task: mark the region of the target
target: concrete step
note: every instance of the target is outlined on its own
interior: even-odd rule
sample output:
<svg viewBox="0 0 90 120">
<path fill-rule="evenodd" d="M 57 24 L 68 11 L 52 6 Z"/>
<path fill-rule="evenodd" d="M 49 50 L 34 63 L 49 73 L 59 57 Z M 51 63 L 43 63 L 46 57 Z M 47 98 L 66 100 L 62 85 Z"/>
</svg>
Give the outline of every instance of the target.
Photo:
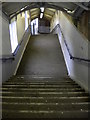
<svg viewBox="0 0 90 120">
<path fill-rule="evenodd" d="M 52 75 L 51 76 L 49 75 L 40 75 L 36 74 L 38 75 L 17 75 L 13 76 L 8 80 L 14 79 L 12 80 L 20 79 L 21 80 L 22 79 L 27 80 L 25 79 L 29 80 L 33 80 L 31 79 L 38 80 L 42 80 L 40 79 L 47 80 L 56 80 L 54 79 L 59 80 L 64 80 L 62 81 L 66 80 L 64 81 L 69 80 L 70 80 L 72 79 L 68 76 L 62 76 L 64 77 Z"/>
<path fill-rule="evenodd" d="M 64 81 L 60 82 L 50 82 L 52 83 L 48 82 L 26 82 L 22 81 L 24 82 L 7 82 L 1 85 L 78 85 L 76 83 L 72 82 L 62 82 Z"/>
<path fill-rule="evenodd" d="M 70 118 L 74 118 L 74 119 L 75 120 L 75 118 L 79 118 L 82 119 L 80 118 L 85 118 L 85 120 L 88 118 L 88 111 L 86 110 L 87 111 L 82 111 L 82 112 L 78 110 L 79 111 L 58 111 L 52 110 L 54 111 L 50 110 L 52 111 L 49 110 L 45 111 L 46 110 L 41 111 L 37 110 L 38 111 L 34 110 L 36 111 L 32 110 L 13 110 L 7 111 L 9 110 L 3 110 L 3 113 L 5 114 L 2 114 L 3 118 L 31 118 L 32 120 L 32 118 L 36 119 L 39 118 L 39 120 L 40 120 L 40 117 L 42 119 L 47 118 L 45 119 L 52 118 L 52 119 L 55 118 L 59 119 L 64 118 L 69 119 Z"/>
<path fill-rule="evenodd" d="M 34 110 L 39 111 L 37 110 L 42 111 L 46 110 L 45 111 L 51 110 L 55 111 L 53 110 L 58 111 L 67 111 L 80 110 L 80 111 L 87 110 L 88 112 L 88 107 L 90 104 L 86 103 L 88 104 L 82 103 L 83 104 L 78 103 L 80 104 L 76 103 L 78 104 L 72 103 L 74 104 L 68 103 L 70 104 L 65 103 L 67 104 L 63 103 L 65 104 L 55 103 L 24 103 L 26 104 L 22 103 L 21 104 L 19 103 L 12 103 L 14 104 L 6 103 L 8 104 L 3 103 L 2 106 L 2 111 L 4 109 L 9 111 L 10 110 L 15 110 L 13 109 L 18 110 L 24 110 L 22 111 L 27 110 L 31 110 L 29 109 L 36 111 Z"/>
<path fill-rule="evenodd" d="M 46 76 L 36 76 L 38 75 L 34 76 L 27 75 L 23 75 L 21 76 L 15 76 L 8 80 L 7 82 L 13 82 L 11 81 L 18 82 L 16 81 L 20 82 L 18 81 L 23 82 L 40 82 L 38 83 L 43 82 L 52 82 L 50 83 L 55 82 L 76 82 L 70 79 L 72 78 L 66 77 L 58 77 L 60 78 L 53 76 L 54 77 L 48 76 L 50 77 Z"/>
<path fill-rule="evenodd" d="M 29 103 L 81 103 L 86 102 L 84 103 L 89 102 L 90 102 L 90 97 L 85 96 L 81 97 L 30 97 L 32 96 L 28 97 L 17 97 L 13 96 L 15 97 L 9 96 L 5 96 L 1 97 L 1 98 L 3 102 L 14 103 L 14 102 L 21 103 L 26 103 L 24 102 Z"/>
<path fill-rule="evenodd" d="M 28 79 L 30 80 L 24 79 L 13 79 L 15 80 L 12 79 L 8 81 L 6 81 L 6 83 L 10 82 L 23 83 L 75 83 L 75 81 L 70 80 L 66 79 L 68 80 L 64 80 L 62 79 L 63 80 L 55 79 L 57 80 L 53 79 L 45 79 L 47 80 L 43 79 L 45 80 L 41 79 Z M 4 81 L 4 83 L 5 83 L 5 82 Z"/>
<path fill-rule="evenodd" d="M 20 89 L 16 88 L 1 88 L 2 91 L 17 92 L 38 92 L 36 91 L 43 92 L 85 92 L 84 89 L 80 88 L 58 88 L 60 89 L 56 88 L 18 88 Z"/>
<path fill-rule="evenodd" d="M 54 85 L 49 84 L 43 85 L 20 85 L 22 84 L 17 85 L 13 84 L 15 85 L 4 85 L 3 83 L 2 87 L 5 88 L 79 88 L 81 87 L 76 84 L 77 85 L 69 85 L 71 84 L 66 85 L 62 84 Z"/>
<path fill-rule="evenodd" d="M 35 92 L 30 92 L 32 93 L 28 92 L 11 92 L 5 91 L 7 92 L 4 91 L 0 93 L 0 95 L 5 96 L 17 96 L 17 97 L 21 96 L 21 97 L 25 96 L 30 97 L 28 96 L 37 97 L 47 97 L 45 96 L 50 97 L 54 97 L 52 96 L 56 97 L 54 96 L 59 97 L 66 97 L 64 96 L 69 97 L 74 96 L 72 97 L 78 96 L 76 97 L 81 96 L 88 96 L 88 93 L 80 92 L 37 92 L 39 91 Z"/>
<path fill-rule="evenodd" d="M 84 118 L 88 118 L 88 113 L 89 109 L 88 107 L 90 104 L 90 97 L 88 93 L 83 90 L 80 86 L 73 81 L 69 80 L 62 80 L 62 78 L 59 82 L 58 78 L 55 82 L 55 79 L 46 79 L 40 78 L 40 80 L 36 78 L 30 79 L 25 80 L 22 76 L 21 80 L 20 77 L 18 78 L 13 79 L 15 80 L 10 80 L 4 83 L 3 84 L 1 89 L 0 87 L 0 100 L 2 100 L 2 103 L 0 101 L 0 105 L 2 104 L 2 114 L 3 118 L 26 118 L 37 118 L 41 119 L 46 118 Z"/>
</svg>

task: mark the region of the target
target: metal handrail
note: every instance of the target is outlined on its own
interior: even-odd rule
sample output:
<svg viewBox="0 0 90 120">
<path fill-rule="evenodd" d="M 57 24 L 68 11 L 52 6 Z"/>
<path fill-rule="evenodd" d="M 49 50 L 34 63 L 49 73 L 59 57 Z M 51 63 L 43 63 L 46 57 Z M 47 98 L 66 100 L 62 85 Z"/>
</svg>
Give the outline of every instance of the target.
<svg viewBox="0 0 90 120">
<path fill-rule="evenodd" d="M 70 59 L 75 60 L 83 61 L 86 62 L 90 62 L 90 59 L 81 58 L 77 57 L 74 57 L 71 53 L 67 43 L 63 34 L 61 30 L 60 24 L 57 24 L 51 32 L 55 31 L 58 27 L 59 28 L 61 32 L 64 39 L 64 42 L 68 52 L 70 57 Z"/>
<path fill-rule="evenodd" d="M 22 39 L 16 48 L 13 54 L 13 56 L 17 56 L 16 55 L 21 45 L 24 40 L 23 39 L 25 35 L 28 30 L 29 28 L 30 30 L 30 24 L 29 26 L 23 35 Z"/>
<path fill-rule="evenodd" d="M 5 56 L 1 58 L 0 59 L 1 60 L 4 62 L 8 60 L 15 60 L 15 57 L 23 41 L 23 39 L 22 39 L 16 48 L 14 52 L 15 53 L 13 53 L 10 55 Z M 29 28 L 30 30 L 30 25 L 25 32 L 22 38 L 26 35 L 25 34 L 28 30 Z"/>
<path fill-rule="evenodd" d="M 1 60 L 4 62 L 8 60 L 15 60 L 14 56 L 13 55 L 9 55 L 1 58 L 0 59 Z"/>
</svg>

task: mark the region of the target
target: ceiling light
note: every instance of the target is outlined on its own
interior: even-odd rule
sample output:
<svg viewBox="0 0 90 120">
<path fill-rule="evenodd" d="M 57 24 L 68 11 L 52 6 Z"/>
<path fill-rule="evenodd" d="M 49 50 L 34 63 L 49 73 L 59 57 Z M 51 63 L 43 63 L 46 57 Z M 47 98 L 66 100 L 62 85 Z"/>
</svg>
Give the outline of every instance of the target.
<svg viewBox="0 0 90 120">
<path fill-rule="evenodd" d="M 27 6 L 23 7 L 26 8 L 27 8 Z"/>
<path fill-rule="evenodd" d="M 42 7 L 40 8 L 41 12 L 44 12 L 44 7 Z"/>
<path fill-rule="evenodd" d="M 74 10 L 71 10 L 73 11 L 66 9 L 68 8 L 64 8 L 67 12 L 68 13 L 74 13 Z"/>
<path fill-rule="evenodd" d="M 64 10 L 68 11 L 67 7 L 66 9 L 65 7 Z"/>
<path fill-rule="evenodd" d="M 41 19 L 43 17 L 43 13 L 41 13 L 40 16 Z"/>
<path fill-rule="evenodd" d="M 74 13 L 74 9 L 73 11 L 68 10 L 67 13 Z"/>
<path fill-rule="evenodd" d="M 25 9 L 23 8 L 20 10 L 23 11 Z"/>
</svg>

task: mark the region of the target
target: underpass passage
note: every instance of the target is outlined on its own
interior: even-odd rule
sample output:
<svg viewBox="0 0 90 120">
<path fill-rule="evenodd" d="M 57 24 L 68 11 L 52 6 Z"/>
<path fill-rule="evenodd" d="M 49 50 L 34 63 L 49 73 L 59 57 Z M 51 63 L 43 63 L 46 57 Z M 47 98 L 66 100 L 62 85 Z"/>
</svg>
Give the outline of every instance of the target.
<svg viewBox="0 0 90 120">
<path fill-rule="evenodd" d="M 66 77 L 67 75 L 67 71 L 64 59 L 63 54 L 61 50 L 61 49 L 57 35 L 51 34 L 44 34 L 40 35 L 32 36 L 31 37 L 28 44 L 22 59 L 18 70 L 17 73 L 17 75 L 31 75 L 44 76 L 61 77 Z"/>
</svg>

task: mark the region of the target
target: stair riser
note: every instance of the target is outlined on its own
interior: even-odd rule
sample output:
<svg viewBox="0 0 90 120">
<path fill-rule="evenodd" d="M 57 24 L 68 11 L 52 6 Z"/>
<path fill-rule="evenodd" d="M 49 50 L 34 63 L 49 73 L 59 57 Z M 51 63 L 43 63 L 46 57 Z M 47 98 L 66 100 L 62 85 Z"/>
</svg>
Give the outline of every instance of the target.
<svg viewBox="0 0 90 120">
<path fill-rule="evenodd" d="M 17 93 L 13 94 L 15 93 L 10 94 L 12 93 L 8 94 L 10 93 L 4 94 L 1 95 L 4 96 L 9 96 L 7 97 L 13 96 L 14 98 L 14 96 L 18 97 L 22 96 L 21 97 L 27 96 L 28 97 L 32 96 L 30 97 L 54 97 L 52 96 L 57 97 L 76 97 L 80 96 L 78 97 L 87 96 L 87 94 L 56 94 L 58 93 L 54 94 L 40 94 L 42 93 L 38 94 L 38 92 L 34 94 L 30 93 L 32 94 L 27 94 L 19 93 L 21 94 Z"/>
<path fill-rule="evenodd" d="M 11 82 L 18 82 L 16 83 L 20 82 L 25 83 L 23 82 L 27 83 L 31 83 L 29 82 L 34 83 L 36 83 L 34 82 L 39 83 L 75 83 L 75 81 L 66 79 L 64 81 L 62 77 L 62 80 L 56 79 L 26 79 L 22 78 L 24 79 L 13 79 L 6 81 L 6 83 Z"/>
<path fill-rule="evenodd" d="M 16 99 L 12 98 L 3 98 L 2 101 L 4 102 L 13 103 L 11 102 L 15 103 L 13 102 L 22 103 L 26 103 L 24 102 L 29 103 L 35 103 L 33 102 L 38 103 L 77 103 L 86 102 L 90 102 L 90 99 L 86 98 L 76 99 L 78 98 L 72 99 L 68 99 L 70 98 L 64 99 L 64 98 L 62 99 L 58 98 L 56 99 L 52 98 L 54 99 L 50 98 L 52 99 L 43 97 L 42 99 L 38 98 L 30 98 L 32 97 L 26 99 L 22 99 L 14 98 Z"/>
<path fill-rule="evenodd" d="M 32 120 L 33 117 L 35 119 L 40 118 L 37 120 L 40 120 L 41 117 L 41 120 L 44 118 L 48 119 L 49 118 L 53 118 L 51 119 L 56 118 L 54 119 L 59 118 L 57 119 L 65 118 L 71 120 L 71 118 L 74 118 L 74 119 L 75 120 L 76 117 L 77 120 L 77 118 L 81 118 L 79 119 L 81 120 L 81 119 L 84 120 L 85 117 L 85 120 L 87 120 L 88 116 L 88 112 L 84 112 L 76 111 L 72 112 L 74 111 L 65 112 L 59 111 L 20 111 L 16 110 L 18 111 L 9 111 L 11 112 L 7 111 L 3 111 L 2 115 L 4 119 L 5 118 L 26 118 L 24 119 L 29 118 L 31 120 Z"/>
<path fill-rule="evenodd" d="M 16 81 L 14 78 L 14 81 L 5 82 L 3 85 L 3 87 L 0 92 L 1 97 L 2 99 L 2 103 L 1 102 L 0 104 L 2 104 L 2 112 L 3 117 L 10 118 L 8 117 L 21 118 L 21 116 L 24 118 L 65 118 L 69 117 L 70 118 L 79 118 L 86 117 L 87 119 L 87 113 L 89 106 L 88 108 L 88 103 L 90 103 L 90 96 L 88 99 L 88 93 L 84 93 L 86 92 L 78 85 L 73 81 L 57 81 L 53 80 L 53 81 L 38 80 L 31 81 L 27 80 L 28 81 L 17 79 Z"/>
<path fill-rule="evenodd" d="M 58 88 L 62 89 L 60 88 L 64 89 L 68 88 L 66 89 L 71 88 L 71 89 L 76 88 L 81 88 L 78 86 L 71 86 L 73 85 L 69 86 L 71 85 L 65 86 L 61 85 L 63 86 L 30 86 L 26 85 L 28 86 L 3 86 L 3 88 L 19 88 L 17 89 L 24 88 L 22 89 L 26 88 L 30 89 L 28 88 L 35 88 L 33 89 L 39 88 L 37 89 L 42 88 L 46 89 L 45 88 L 47 89 L 48 88 L 52 88 L 53 90 L 53 88 L 58 89 L 56 88 L 60 89 Z"/>
<path fill-rule="evenodd" d="M 48 104 L 42 105 L 38 105 L 32 104 L 34 105 L 28 105 L 26 104 L 24 105 L 25 104 L 21 105 L 17 104 L 19 105 L 14 104 L 16 105 L 12 104 L 14 105 L 5 105 L 7 104 L 3 105 L 2 103 L 2 111 L 3 109 L 10 110 L 15 110 L 13 109 L 18 110 L 31 110 L 29 109 L 34 110 L 39 111 L 37 110 L 42 111 L 46 110 L 45 111 L 51 110 L 55 111 L 53 110 L 58 111 L 63 111 L 67 110 L 65 111 L 78 110 L 88 110 L 88 108 L 89 106 L 85 104 L 84 106 L 84 104 L 80 105 L 70 105 L 72 104 L 66 105 L 67 104 L 63 105 L 46 105 Z"/>
<path fill-rule="evenodd" d="M 11 86 L 16 85 L 78 85 L 75 83 L 27 83 L 23 82 L 25 83 L 21 83 L 17 82 L 19 83 L 15 83 L 7 82 L 9 83 L 4 83 L 3 86 L 6 85 L 13 85 Z"/>
<path fill-rule="evenodd" d="M 84 92 L 84 90 L 77 88 L 79 89 L 21 89 L 17 90 L 17 88 L 6 88 L 4 89 L 5 88 L 2 89 L 4 93 L 5 91 L 8 92 L 28 92 L 26 93 L 30 92 L 33 93 L 34 92 L 38 92 L 36 91 L 41 92 Z"/>
</svg>

